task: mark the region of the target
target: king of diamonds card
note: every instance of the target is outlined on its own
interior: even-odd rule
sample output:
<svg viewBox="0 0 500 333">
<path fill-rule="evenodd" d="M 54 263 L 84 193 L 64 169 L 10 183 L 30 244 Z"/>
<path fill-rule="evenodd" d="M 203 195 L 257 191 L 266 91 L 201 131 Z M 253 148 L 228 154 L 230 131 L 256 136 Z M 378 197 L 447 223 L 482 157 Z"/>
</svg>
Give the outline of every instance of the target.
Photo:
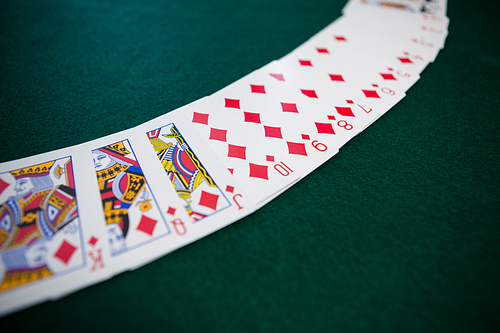
<svg viewBox="0 0 500 333">
<path fill-rule="evenodd" d="M 20 160 L 0 164 L 0 316 L 16 309 L 48 299 L 53 299 L 106 278 L 110 276 L 108 248 L 104 229 L 101 225 L 102 217 L 96 213 L 99 204 L 97 187 L 87 181 L 92 175 L 92 160 L 88 145 L 81 145 Z"/>
</svg>

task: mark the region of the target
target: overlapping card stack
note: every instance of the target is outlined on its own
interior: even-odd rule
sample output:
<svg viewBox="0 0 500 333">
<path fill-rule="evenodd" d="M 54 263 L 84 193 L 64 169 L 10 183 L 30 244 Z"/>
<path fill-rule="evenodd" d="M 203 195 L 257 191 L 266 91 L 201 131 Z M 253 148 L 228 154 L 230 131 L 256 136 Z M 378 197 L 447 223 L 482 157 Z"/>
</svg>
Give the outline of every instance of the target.
<svg viewBox="0 0 500 333">
<path fill-rule="evenodd" d="M 350 0 L 344 9 L 342 16 L 282 59 L 272 62 L 213 94 L 134 128 L 80 145 L 0 165 L 0 316 L 49 299 L 55 299 L 124 271 L 137 268 L 242 218 L 267 203 L 335 155 L 341 147 L 400 101 L 425 67 L 435 59 L 447 36 L 446 0 Z"/>
</svg>

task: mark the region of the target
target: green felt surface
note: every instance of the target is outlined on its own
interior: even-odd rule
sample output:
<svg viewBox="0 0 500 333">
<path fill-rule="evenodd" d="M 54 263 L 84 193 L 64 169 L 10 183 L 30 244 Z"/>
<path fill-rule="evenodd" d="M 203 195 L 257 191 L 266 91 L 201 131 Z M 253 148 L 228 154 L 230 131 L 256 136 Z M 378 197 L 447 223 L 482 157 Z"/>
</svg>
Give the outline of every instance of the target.
<svg viewBox="0 0 500 333">
<path fill-rule="evenodd" d="M 259 211 L 222 230 L 135 271 L 128 272 L 54 302 L 45 303 L 0 319 L 1 328 L 17 331 L 101 331 L 240 332 L 328 332 L 332 331 L 457 332 L 497 332 L 500 326 L 500 139 L 499 81 L 500 77 L 500 6 L 494 1 L 449 0 L 450 34 L 435 63 L 429 65 L 403 101 L 349 143 L 335 157 Z M 18 0 L 0 2 L 0 107 L 1 111 L 0 162 L 16 159 L 95 139 L 139 124 L 216 91 L 248 73 L 291 51 L 339 16 L 345 0 L 289 0 L 205 1 Z"/>
</svg>

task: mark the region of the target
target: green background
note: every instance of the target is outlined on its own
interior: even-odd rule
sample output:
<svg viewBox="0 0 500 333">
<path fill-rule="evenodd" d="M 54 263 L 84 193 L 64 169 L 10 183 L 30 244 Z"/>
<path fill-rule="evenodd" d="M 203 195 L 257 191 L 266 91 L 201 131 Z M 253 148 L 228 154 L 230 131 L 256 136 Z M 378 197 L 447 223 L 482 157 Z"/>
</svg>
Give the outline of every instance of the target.
<svg viewBox="0 0 500 333">
<path fill-rule="evenodd" d="M 136 331 L 140 329 L 177 332 L 205 331 L 234 332 L 417 331 L 487 332 L 500 328 L 500 139 L 500 84 L 500 11 L 496 1 L 449 0 L 450 34 L 435 63 L 429 65 L 404 100 L 341 149 L 340 153 L 262 209 L 226 228 L 135 271 L 125 273 L 54 302 L 48 302 L 0 319 L 2 329 L 48 331 Z M 339 16 L 345 0 L 148 1 L 74 0 L 17 0 L 0 2 L 0 106 L 1 112 L 0 161 L 12 160 L 92 140 L 134 126 L 214 92 L 294 49 Z"/>
</svg>

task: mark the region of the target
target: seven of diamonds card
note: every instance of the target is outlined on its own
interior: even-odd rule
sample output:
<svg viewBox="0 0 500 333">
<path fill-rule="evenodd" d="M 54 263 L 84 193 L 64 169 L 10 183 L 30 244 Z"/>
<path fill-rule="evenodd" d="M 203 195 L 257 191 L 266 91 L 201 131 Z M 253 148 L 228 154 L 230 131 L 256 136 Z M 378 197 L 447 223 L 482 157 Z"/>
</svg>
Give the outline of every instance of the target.
<svg viewBox="0 0 500 333">
<path fill-rule="evenodd" d="M 112 273 L 110 266 L 110 255 L 103 218 L 100 212 L 100 205 L 97 184 L 90 181 L 94 176 L 94 172 L 88 144 L 68 148 L 7 163 L 0 164 L 0 314 L 4 314 L 25 306 L 57 297 L 110 277 Z"/>
</svg>

